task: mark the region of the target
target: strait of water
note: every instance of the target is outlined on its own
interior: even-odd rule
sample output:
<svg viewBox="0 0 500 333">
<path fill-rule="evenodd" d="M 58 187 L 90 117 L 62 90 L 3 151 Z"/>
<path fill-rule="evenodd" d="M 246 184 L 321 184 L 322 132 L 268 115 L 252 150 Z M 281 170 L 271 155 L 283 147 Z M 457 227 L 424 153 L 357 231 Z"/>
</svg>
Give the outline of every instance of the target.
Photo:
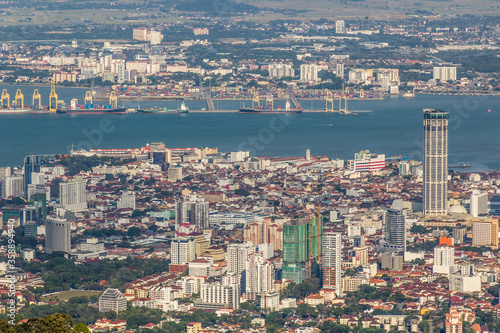
<svg viewBox="0 0 500 333">
<path fill-rule="evenodd" d="M 218 147 L 220 151 L 249 150 L 253 156 L 296 156 L 305 154 L 306 149 L 310 149 L 312 155 L 326 155 L 332 158 L 351 159 L 358 150 L 367 149 L 374 153 L 384 154 L 388 157 L 402 155 L 418 160 L 422 160 L 422 109 L 435 108 L 450 111 L 449 132 L 449 164 L 468 163 L 472 165 L 471 171 L 500 170 L 500 97 L 476 96 L 418 95 L 414 98 L 393 97 L 380 100 L 349 101 L 349 110 L 370 110 L 374 112 L 354 115 L 343 115 L 331 113 L 308 113 L 283 115 L 220 113 L 91 115 L 30 114 L 0 115 L 0 166 L 12 166 L 21 165 L 24 157 L 29 154 L 68 153 L 73 143 L 75 149 L 106 148 L 136 148 L 151 142 L 164 142 L 169 147 Z M 37 87 L 42 95 L 43 104 L 47 104 L 49 88 L 28 86 L 0 86 L 7 89 L 13 99 L 17 88 L 21 88 L 25 96 L 25 104 L 31 105 L 31 94 Z M 139 101 L 118 102 L 129 108 L 160 106 L 176 110 L 180 102 Z M 57 87 L 59 97 L 68 103 L 73 97 L 83 101 L 85 89 Z M 233 110 L 243 106 L 243 101 L 216 101 L 219 109 Z M 326 104 L 322 101 L 301 100 L 304 109 L 323 109 Z M 207 107 L 204 101 L 187 101 L 187 105 L 192 111 Z M 277 105 L 284 105 L 284 101 L 278 101 Z M 250 106 L 251 102 L 245 101 L 245 106 Z"/>
</svg>

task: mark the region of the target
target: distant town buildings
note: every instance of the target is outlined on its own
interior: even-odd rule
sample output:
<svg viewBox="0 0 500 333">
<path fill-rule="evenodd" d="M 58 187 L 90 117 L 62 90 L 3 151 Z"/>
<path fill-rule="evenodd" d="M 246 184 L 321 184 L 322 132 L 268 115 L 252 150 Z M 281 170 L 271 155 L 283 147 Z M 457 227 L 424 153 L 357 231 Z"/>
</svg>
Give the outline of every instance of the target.
<svg viewBox="0 0 500 333">
<path fill-rule="evenodd" d="M 270 79 L 271 78 L 295 77 L 295 71 L 293 65 L 294 64 L 276 63 L 270 63 L 268 69 Z"/>
</svg>

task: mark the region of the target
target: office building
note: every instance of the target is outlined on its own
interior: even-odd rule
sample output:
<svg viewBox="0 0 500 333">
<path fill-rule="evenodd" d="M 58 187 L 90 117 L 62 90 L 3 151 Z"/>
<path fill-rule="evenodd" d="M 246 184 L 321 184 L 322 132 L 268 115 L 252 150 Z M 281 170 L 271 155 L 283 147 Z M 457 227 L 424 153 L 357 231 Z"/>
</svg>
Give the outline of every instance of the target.
<svg viewBox="0 0 500 333">
<path fill-rule="evenodd" d="M 406 210 L 388 209 L 385 215 L 385 243 L 383 246 L 383 250 L 387 252 L 406 252 L 406 235 L 407 233 Z"/>
<path fill-rule="evenodd" d="M 171 245 L 171 264 L 176 265 L 184 265 L 195 259 L 195 243 L 193 237 L 184 237 L 180 238 L 176 238 L 172 240 Z"/>
<path fill-rule="evenodd" d="M 255 252 L 248 255 L 246 262 L 246 276 L 245 291 L 243 295 L 245 299 L 254 300 L 257 295 L 267 294 L 269 292 L 273 289 L 274 271 L 274 265 L 269 261 L 264 258 L 261 252 Z"/>
<path fill-rule="evenodd" d="M 472 246 L 476 246 L 479 247 L 484 246 L 489 247 L 493 249 L 498 249 L 499 241 L 498 233 L 499 225 L 499 221 L 496 219 L 474 219 L 472 225 Z"/>
<path fill-rule="evenodd" d="M 345 21 L 343 20 L 337 20 L 336 23 L 336 33 L 339 34 L 345 34 L 346 32 Z"/>
<path fill-rule="evenodd" d="M 19 176 L 11 176 L 2 179 L 2 196 L 3 198 L 14 197 L 21 197 L 23 193 L 23 177 Z"/>
<path fill-rule="evenodd" d="M 488 192 L 483 192 L 476 190 L 475 190 L 471 193 L 470 198 L 470 213 L 472 216 L 477 218 L 479 216 L 488 214 Z"/>
<path fill-rule="evenodd" d="M 446 215 L 448 206 L 447 193 L 448 161 L 448 112 L 432 109 L 424 109 L 424 119 L 423 123 L 424 133 L 424 168 L 423 191 L 423 199 L 424 203 L 423 212 L 425 216 L 439 216 Z"/>
<path fill-rule="evenodd" d="M 342 266 L 341 268 L 342 254 L 341 252 L 342 248 L 342 240 L 341 233 L 327 232 L 323 234 L 322 264 L 323 263 L 322 273 L 323 283 L 323 288 L 331 289 L 335 290 L 336 295 L 340 297 L 342 295 L 341 274 Z"/>
<path fill-rule="evenodd" d="M 219 283 L 206 283 L 201 285 L 200 290 L 200 298 L 195 301 L 195 307 L 199 309 L 206 310 L 216 310 L 224 308 L 225 309 L 239 309 L 239 297 L 240 293 L 239 286 L 235 284 L 226 286 L 224 286 Z"/>
<path fill-rule="evenodd" d="M 354 172 L 371 172 L 383 169 L 385 166 L 385 154 L 373 154 L 368 150 L 363 150 L 355 154 L 354 160 L 348 160 L 347 165 L 349 171 Z"/>
<path fill-rule="evenodd" d="M 449 290 L 461 293 L 465 293 L 480 292 L 481 290 L 481 276 L 477 275 L 478 276 L 473 276 L 458 274 L 449 274 Z"/>
<path fill-rule="evenodd" d="M 455 262 L 455 251 L 453 247 L 443 246 L 438 246 L 434 248 L 434 256 L 433 273 L 442 274 L 446 274 L 446 275 L 450 274 L 450 269 L 454 266 Z"/>
<path fill-rule="evenodd" d="M 185 236 L 197 233 L 203 233 L 203 230 L 209 228 L 209 203 L 204 201 L 204 199 L 197 199 L 194 201 L 189 201 L 177 202 L 175 208 L 176 212 L 175 216 L 176 220 L 176 226 L 175 233 L 180 236 Z"/>
<path fill-rule="evenodd" d="M 99 312 L 106 312 L 113 311 L 117 313 L 127 310 L 127 301 L 123 294 L 117 289 L 111 288 L 107 288 L 99 299 Z"/>
<path fill-rule="evenodd" d="M 456 67 L 433 67 L 433 78 L 434 80 L 447 81 L 451 80 L 455 82 L 457 78 Z"/>
<path fill-rule="evenodd" d="M 59 184 L 60 203 L 65 209 L 70 210 L 74 212 L 79 212 L 83 211 L 87 209 L 87 192 L 86 190 L 87 180 L 83 179 L 76 179 L 71 181 Z"/>
<path fill-rule="evenodd" d="M 272 312 L 273 311 L 278 311 L 280 308 L 280 299 L 279 294 L 275 291 L 273 290 L 261 296 L 261 300 L 260 303 L 261 309 L 265 309 Z"/>
<path fill-rule="evenodd" d="M 314 218 L 305 218 L 295 219 L 283 225 L 283 267 L 282 269 L 283 279 L 293 280 L 296 283 L 300 283 L 304 280 L 312 276 L 319 276 L 318 265 L 319 259 L 322 253 L 322 241 L 323 225 L 322 218 L 312 217 Z"/>
<path fill-rule="evenodd" d="M 306 82 L 313 81 L 317 81 L 318 79 L 318 72 L 319 70 L 317 65 L 313 64 L 302 64 L 300 67 L 300 80 Z"/>
<path fill-rule="evenodd" d="M 48 217 L 45 226 L 45 252 L 50 253 L 55 251 L 70 252 L 71 248 L 71 222 L 67 221 L 67 220 L 55 217 Z"/>
<path fill-rule="evenodd" d="M 467 228 L 468 227 L 459 225 L 453 228 L 453 238 L 456 244 L 459 244 L 464 242 L 464 237 L 466 236 L 467 232 Z"/>
</svg>

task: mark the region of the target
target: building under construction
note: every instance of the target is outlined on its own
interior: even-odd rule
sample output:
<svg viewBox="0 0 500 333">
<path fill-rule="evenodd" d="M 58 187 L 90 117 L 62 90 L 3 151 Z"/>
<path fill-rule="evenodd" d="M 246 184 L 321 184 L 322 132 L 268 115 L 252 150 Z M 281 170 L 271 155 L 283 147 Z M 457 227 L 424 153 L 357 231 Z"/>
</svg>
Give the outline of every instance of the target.
<svg viewBox="0 0 500 333">
<path fill-rule="evenodd" d="M 296 283 L 300 283 L 310 277 L 320 277 L 320 260 L 322 252 L 322 244 L 323 222 L 321 217 L 305 218 L 295 219 L 283 225 L 283 266 L 282 273 L 283 279 L 292 280 Z"/>
</svg>

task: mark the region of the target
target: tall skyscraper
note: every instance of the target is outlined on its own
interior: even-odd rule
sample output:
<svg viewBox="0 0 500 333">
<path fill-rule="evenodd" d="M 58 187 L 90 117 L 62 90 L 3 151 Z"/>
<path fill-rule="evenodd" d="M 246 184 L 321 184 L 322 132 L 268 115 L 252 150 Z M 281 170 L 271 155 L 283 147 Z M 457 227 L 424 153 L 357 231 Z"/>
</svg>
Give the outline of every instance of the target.
<svg viewBox="0 0 500 333">
<path fill-rule="evenodd" d="M 28 185 L 32 183 L 32 173 L 36 173 L 40 172 L 42 164 L 43 164 L 46 158 L 46 156 L 42 155 L 29 155 L 25 157 L 24 162 L 24 185 L 23 190 L 26 196 L 28 188 Z"/>
<path fill-rule="evenodd" d="M 87 193 L 86 188 L 87 180 L 81 179 L 77 179 L 72 181 L 64 183 L 60 183 L 59 186 L 60 203 L 65 209 L 71 210 L 75 212 L 79 212 L 87 209 Z"/>
<path fill-rule="evenodd" d="M 424 172 L 423 187 L 424 215 L 429 216 L 435 216 L 446 215 L 448 206 L 447 194 L 448 158 L 448 112 L 432 109 L 424 109 L 424 119 L 423 123 L 424 135 Z"/>
<path fill-rule="evenodd" d="M 1 193 L 3 198 L 7 198 L 11 196 L 15 197 L 19 197 L 22 195 L 23 189 L 23 177 L 17 176 L 11 176 L 2 179 L 2 191 Z"/>
<path fill-rule="evenodd" d="M 305 218 L 295 219 L 283 225 L 283 279 L 288 279 L 292 280 L 296 283 L 301 283 L 305 279 L 309 277 L 318 275 L 318 264 L 322 251 L 322 242 L 323 224 L 321 218 L 314 217 L 312 218 Z"/>
<path fill-rule="evenodd" d="M 345 22 L 344 20 L 337 20 L 336 23 L 336 33 L 339 34 L 344 34 L 346 33 Z"/>
<path fill-rule="evenodd" d="M 388 209 L 385 216 L 385 239 L 386 243 L 383 245 L 384 251 L 391 252 L 406 252 L 406 233 L 407 235 L 406 210 Z"/>
<path fill-rule="evenodd" d="M 45 226 L 45 252 L 50 253 L 55 251 L 70 252 L 71 246 L 71 222 L 67 221 L 67 220 L 55 217 L 48 217 Z"/>
<path fill-rule="evenodd" d="M 337 296 L 342 296 L 341 275 L 341 256 L 342 242 L 341 233 L 327 232 L 323 234 L 323 261 L 322 259 L 323 267 L 322 271 L 323 283 L 323 287 L 335 290 Z"/>
<path fill-rule="evenodd" d="M 247 244 L 230 244 L 227 248 L 226 260 L 227 262 L 227 274 L 234 273 L 239 274 L 243 273 L 246 269 L 246 261 L 249 255 L 257 251 L 257 246 L 253 244 L 245 243 Z"/>
<path fill-rule="evenodd" d="M 205 228 L 206 230 L 209 226 L 209 203 L 204 201 L 204 199 L 197 199 L 196 201 L 182 202 L 177 202 L 175 207 L 176 211 L 175 217 L 176 219 L 176 234 L 182 236 L 189 235 L 195 233 L 202 233 Z"/>
<path fill-rule="evenodd" d="M 246 265 L 246 276 L 245 291 L 244 298 L 254 300 L 257 295 L 265 294 L 273 289 L 274 265 L 269 261 L 263 258 L 262 252 L 255 252 L 247 256 Z"/>
</svg>

